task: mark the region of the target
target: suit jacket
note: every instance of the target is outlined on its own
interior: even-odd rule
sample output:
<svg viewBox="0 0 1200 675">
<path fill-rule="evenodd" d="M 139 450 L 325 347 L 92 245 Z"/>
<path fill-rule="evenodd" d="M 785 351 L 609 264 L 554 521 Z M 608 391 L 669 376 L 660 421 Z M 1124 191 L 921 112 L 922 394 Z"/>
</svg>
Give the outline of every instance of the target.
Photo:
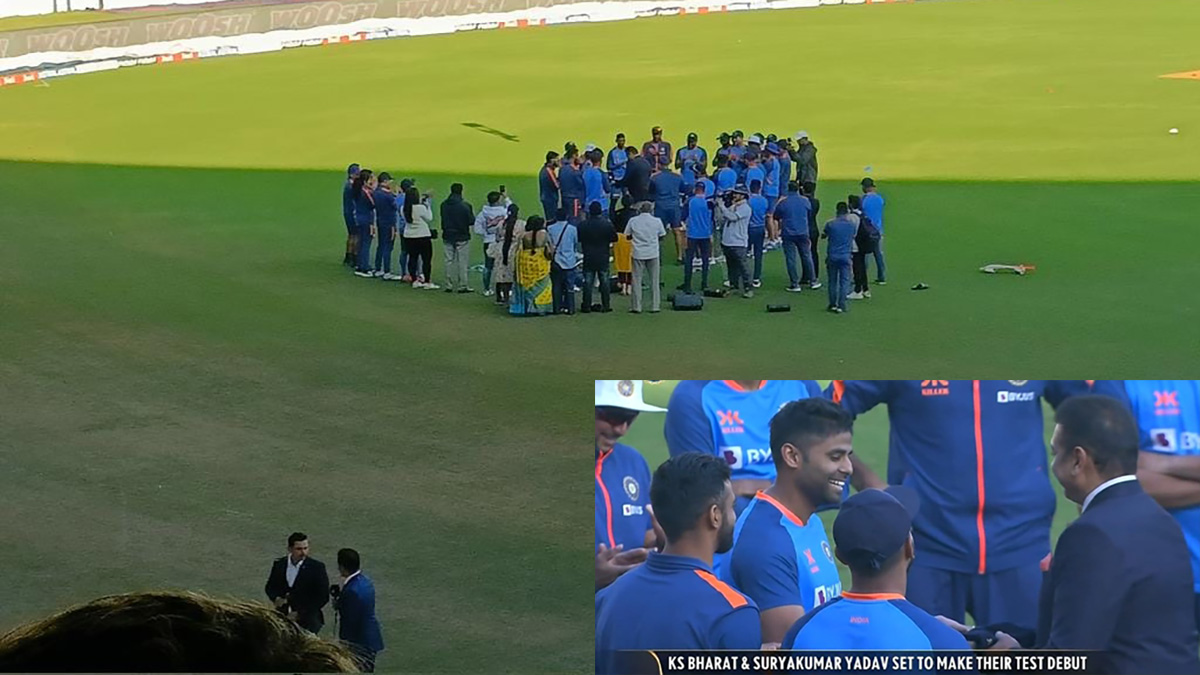
<svg viewBox="0 0 1200 675">
<path fill-rule="evenodd" d="M 339 639 L 354 644 L 367 651 L 376 652 L 382 651 L 384 647 L 380 625 L 375 614 L 375 590 L 373 584 L 368 577 L 360 572 L 345 585 L 337 602 L 340 618 Z"/>
<path fill-rule="evenodd" d="M 1101 650 L 1107 652 L 1096 672 L 1164 675 L 1200 673 L 1192 575 L 1188 549 L 1178 522 L 1146 494 L 1135 480 L 1114 485 L 1099 493 L 1076 521 L 1066 528 L 1057 542 L 1047 578 L 1041 590 L 1037 646 L 1050 649 Z"/>
<path fill-rule="evenodd" d="M 278 597 L 287 595 L 288 601 L 287 609 L 298 612 L 297 623 L 313 633 L 318 633 L 324 623 L 324 617 L 321 609 L 329 602 L 329 588 L 330 584 L 325 566 L 319 561 L 310 557 L 303 562 L 292 587 L 288 588 L 286 575 L 288 555 L 275 560 L 265 587 L 266 595 L 273 601 Z"/>
</svg>

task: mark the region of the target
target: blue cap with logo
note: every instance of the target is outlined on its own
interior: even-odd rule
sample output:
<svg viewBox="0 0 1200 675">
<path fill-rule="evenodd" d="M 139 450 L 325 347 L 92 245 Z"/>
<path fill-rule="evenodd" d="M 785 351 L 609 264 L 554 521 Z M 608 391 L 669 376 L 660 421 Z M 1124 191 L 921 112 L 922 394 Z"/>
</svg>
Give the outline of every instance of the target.
<svg viewBox="0 0 1200 675">
<path fill-rule="evenodd" d="M 919 509 L 919 498 L 913 489 L 903 486 L 890 486 L 884 490 L 870 489 L 856 493 L 842 503 L 832 529 L 833 536 L 839 557 L 852 568 L 880 569 L 884 563 L 902 548 L 910 535 L 913 521 Z"/>
</svg>

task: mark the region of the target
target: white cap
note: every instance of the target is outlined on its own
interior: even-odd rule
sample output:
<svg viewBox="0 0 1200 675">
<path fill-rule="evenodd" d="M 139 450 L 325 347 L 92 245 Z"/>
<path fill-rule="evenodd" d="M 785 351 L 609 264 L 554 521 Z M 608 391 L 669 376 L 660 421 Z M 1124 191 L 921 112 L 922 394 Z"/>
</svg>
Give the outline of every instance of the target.
<svg viewBox="0 0 1200 675">
<path fill-rule="evenodd" d="M 647 412 L 665 412 L 666 409 L 646 404 L 643 399 L 643 380 L 595 380 L 595 406 L 604 406 L 621 408 L 629 410 Z"/>
<path fill-rule="evenodd" d="M 588 152 L 598 149 L 598 146 L 594 144 L 590 143 L 586 145 L 585 151 Z"/>
<path fill-rule="evenodd" d="M 808 138 L 808 132 L 803 130 L 796 132 L 794 139 L 799 140 L 804 138 Z"/>
<path fill-rule="evenodd" d="M 757 134 L 752 134 L 747 142 L 761 145 L 763 142 L 763 138 Z"/>
</svg>

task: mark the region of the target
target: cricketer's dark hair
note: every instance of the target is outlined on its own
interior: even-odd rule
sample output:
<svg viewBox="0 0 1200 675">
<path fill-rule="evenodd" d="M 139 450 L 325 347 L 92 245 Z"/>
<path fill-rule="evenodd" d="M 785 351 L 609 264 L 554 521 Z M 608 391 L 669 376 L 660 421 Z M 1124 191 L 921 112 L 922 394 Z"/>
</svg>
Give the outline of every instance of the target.
<svg viewBox="0 0 1200 675">
<path fill-rule="evenodd" d="M 413 208 L 420 200 L 420 194 L 416 187 L 410 187 L 405 192 L 405 201 L 403 209 L 403 213 L 406 223 L 413 223 L 413 216 L 412 212 Z"/>
<path fill-rule="evenodd" d="M 450 187 L 451 194 L 462 195 L 464 188 L 463 183 L 453 183 Z"/>
<path fill-rule="evenodd" d="M 789 180 L 787 186 L 787 190 L 790 192 L 799 192 L 799 184 L 793 180 Z"/>
<path fill-rule="evenodd" d="M 504 240 L 502 254 L 503 265 L 509 265 L 509 253 L 515 233 L 515 227 L 518 220 L 519 212 L 519 208 L 517 204 L 513 203 L 508 206 L 506 218 L 504 224 Z"/>
<path fill-rule="evenodd" d="M 142 592 L 102 597 L 17 628 L 0 636 L 0 672 L 125 672 L 129 673 L 208 672 L 360 672 L 352 654 L 345 646 L 318 638 L 270 607 L 258 602 L 217 598 L 193 592 Z"/>
<path fill-rule="evenodd" d="M 627 156 L 637 155 L 638 151 L 633 145 L 625 147 Z"/>
<path fill-rule="evenodd" d="M 847 202 L 849 207 L 856 210 L 861 208 L 861 198 L 856 194 L 851 194 L 847 196 Z"/>
<path fill-rule="evenodd" d="M 816 184 L 811 181 L 806 181 L 802 183 L 802 187 L 805 194 L 810 195 L 815 194 Z"/>
<path fill-rule="evenodd" d="M 835 207 L 836 215 L 845 215 L 849 213 L 849 208 L 846 202 L 838 202 Z"/>
<path fill-rule="evenodd" d="M 349 548 L 341 548 L 337 553 L 337 563 L 340 568 L 351 573 L 358 572 L 361 568 L 361 559 L 359 554 L 356 550 Z"/>
<path fill-rule="evenodd" d="M 352 185 L 352 193 L 355 194 L 362 191 L 365 186 L 373 174 L 373 172 L 369 169 L 363 169 L 353 178 Z"/>
<path fill-rule="evenodd" d="M 761 192 L 762 186 L 762 180 L 755 179 L 750 182 L 750 191 L 753 193 L 757 193 Z"/>
<path fill-rule="evenodd" d="M 501 199 L 502 195 L 497 191 L 492 191 L 488 193 L 486 198 L 489 205 L 498 205 Z"/>
<path fill-rule="evenodd" d="M 546 154 L 546 162 L 547 164 L 559 157 L 559 153 L 555 151 L 548 151 Z"/>
<path fill-rule="evenodd" d="M 718 168 L 723 168 L 729 165 L 729 157 L 723 154 L 721 155 L 717 155 L 716 160 Z"/>
<path fill-rule="evenodd" d="M 697 525 L 698 520 L 713 504 L 719 504 L 725 493 L 730 477 L 730 470 L 726 461 L 713 455 L 694 452 L 689 452 L 672 457 L 658 467 L 651 480 L 650 497 L 655 516 L 667 537 L 668 542 L 674 542 Z"/>
<path fill-rule="evenodd" d="M 629 193 L 625 193 L 621 198 L 621 202 L 622 206 L 626 208 L 630 207 L 633 203 L 633 198 Z"/>
<path fill-rule="evenodd" d="M 598 201 L 593 201 L 588 208 L 589 215 L 594 216 L 600 216 L 603 212 L 603 206 Z"/>
<path fill-rule="evenodd" d="M 1081 447 L 1086 450 L 1099 471 L 1104 475 L 1113 476 L 1136 473 L 1139 445 L 1139 434 L 1137 425 L 1127 407 L 1115 398 L 1101 395 L 1082 395 L 1069 398 L 1058 407 L 1055 413 L 1055 421 L 1060 427 L 1060 442 L 1068 448 Z"/>
<path fill-rule="evenodd" d="M 300 541 L 304 541 L 308 539 L 307 535 L 301 532 L 294 532 L 289 535 L 287 542 L 288 544 L 288 548 L 291 549 L 296 543 Z"/>
<path fill-rule="evenodd" d="M 790 402 L 780 409 L 770 421 L 770 443 L 774 462 L 779 465 L 782 459 L 781 453 L 782 445 L 790 443 L 806 455 L 809 447 L 830 437 L 843 433 L 852 431 L 854 417 L 841 406 L 823 398 L 808 398 Z"/>
</svg>

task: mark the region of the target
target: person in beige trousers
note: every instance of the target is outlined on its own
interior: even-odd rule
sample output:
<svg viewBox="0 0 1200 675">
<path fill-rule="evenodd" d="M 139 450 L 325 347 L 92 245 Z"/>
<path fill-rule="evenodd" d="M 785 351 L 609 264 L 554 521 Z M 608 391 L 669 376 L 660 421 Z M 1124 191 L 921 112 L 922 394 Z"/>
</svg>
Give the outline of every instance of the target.
<svg viewBox="0 0 1200 675">
<path fill-rule="evenodd" d="M 625 232 L 632 242 L 632 257 L 633 261 L 631 307 L 631 313 L 642 313 L 643 279 L 648 281 L 651 293 L 651 313 L 657 313 L 661 310 L 660 257 L 660 239 L 666 235 L 667 231 L 662 221 L 653 215 L 653 203 L 643 201 L 638 208 L 638 214 L 629 220 Z"/>
</svg>

